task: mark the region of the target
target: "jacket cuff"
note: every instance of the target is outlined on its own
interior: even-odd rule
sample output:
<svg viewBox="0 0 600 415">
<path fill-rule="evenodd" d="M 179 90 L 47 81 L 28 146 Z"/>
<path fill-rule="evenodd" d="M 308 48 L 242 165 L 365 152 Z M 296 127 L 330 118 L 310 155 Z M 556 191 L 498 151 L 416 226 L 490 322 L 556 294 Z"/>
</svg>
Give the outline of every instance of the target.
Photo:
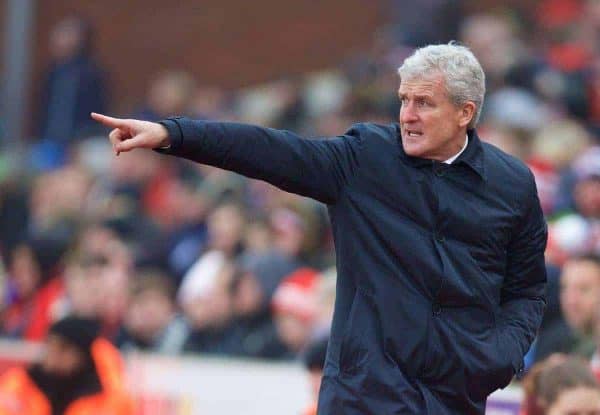
<svg viewBox="0 0 600 415">
<path fill-rule="evenodd" d="M 155 151 L 162 153 L 169 153 L 174 152 L 180 149 L 183 143 L 183 133 L 179 121 L 182 117 L 170 117 L 160 121 L 158 123 L 164 126 L 167 130 L 170 143 L 169 147 L 163 148 L 156 148 Z"/>
</svg>

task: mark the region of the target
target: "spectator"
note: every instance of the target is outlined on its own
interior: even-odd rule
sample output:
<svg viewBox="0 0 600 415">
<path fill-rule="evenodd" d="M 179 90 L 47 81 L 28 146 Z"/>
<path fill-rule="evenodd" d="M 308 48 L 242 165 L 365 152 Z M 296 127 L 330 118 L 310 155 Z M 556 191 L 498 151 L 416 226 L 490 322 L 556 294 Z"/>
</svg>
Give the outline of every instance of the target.
<svg viewBox="0 0 600 415">
<path fill-rule="evenodd" d="M 588 149 L 573 161 L 570 171 L 565 172 L 562 194 L 568 192 L 572 199 L 572 210 L 565 212 L 550 225 L 549 252 L 549 258 L 560 261 L 569 256 L 588 254 L 600 254 L 600 147 L 595 146 Z"/>
<path fill-rule="evenodd" d="M 464 1 L 432 0 L 423 1 L 415 3 L 404 0 L 392 0 L 387 2 L 389 9 L 388 14 L 393 18 L 393 22 L 398 25 L 398 38 L 401 43 L 411 46 L 420 46 L 430 43 L 437 43 L 446 39 L 454 39 L 456 35 L 459 18 L 461 14 Z"/>
<path fill-rule="evenodd" d="M 528 164 L 535 176 L 541 203 L 546 215 L 550 215 L 572 205 L 572 188 L 561 188 L 561 174 L 563 177 L 562 181 L 565 182 L 566 176 L 570 175 L 570 165 L 575 159 L 586 151 L 590 147 L 591 138 L 584 126 L 573 120 L 566 119 L 549 123 L 537 131 L 531 143 L 531 149 Z M 562 183 L 564 187 L 571 183 Z"/>
<path fill-rule="evenodd" d="M 188 336 L 188 325 L 181 315 L 177 315 L 173 283 L 166 275 L 153 271 L 142 271 L 137 274 L 132 286 L 129 305 L 124 320 L 124 329 L 117 341 L 122 350 L 141 350 L 166 354 L 176 354 L 182 351 Z"/>
<path fill-rule="evenodd" d="M 547 415 L 596 414 L 600 413 L 600 388 L 597 386 L 577 386 L 579 387 L 570 388 L 560 393 L 553 404 L 548 408 Z"/>
<path fill-rule="evenodd" d="M 40 237 L 30 238 L 17 245 L 9 255 L 8 270 L 8 291 L 9 303 L 2 316 L 2 331 L 4 335 L 35 341 L 43 340 L 49 326 L 56 316 L 58 302 L 64 290 L 62 278 L 63 264 L 63 257 L 67 248 L 67 242 L 48 235 Z"/>
<path fill-rule="evenodd" d="M 575 160 L 573 166 L 576 178 L 576 182 L 574 190 L 574 197 L 575 205 L 578 211 L 583 217 L 594 220 L 600 220 L 600 145 L 592 148 Z"/>
<path fill-rule="evenodd" d="M 290 209 L 284 208 L 274 208 L 269 218 L 269 224 L 272 237 L 272 246 L 268 249 L 264 249 L 262 253 L 249 251 L 242 259 L 243 263 L 242 268 L 249 272 L 243 274 L 239 286 L 242 297 L 247 287 L 254 286 L 261 297 L 257 304 L 269 304 L 275 288 L 283 278 L 301 266 L 300 256 L 305 240 L 305 223 L 301 216 Z M 248 308 L 244 314 L 248 314 Z"/>
<path fill-rule="evenodd" d="M 153 257 L 153 262 L 145 258 L 151 256 L 155 253 L 154 245 L 165 236 L 161 233 L 163 224 L 153 216 L 154 209 L 163 210 L 167 215 L 173 211 L 157 201 L 157 197 L 152 193 L 153 187 L 165 177 L 168 181 L 172 175 L 169 166 L 161 164 L 153 154 L 143 155 L 130 154 L 126 157 L 113 158 L 112 156 L 105 167 L 107 172 L 96 174 L 94 182 L 78 216 L 83 216 L 89 223 L 101 225 L 117 235 L 122 242 L 127 244 L 135 260 L 143 263 L 144 266 L 162 264 L 161 258 Z M 139 163 L 136 167 L 132 167 L 134 163 Z"/>
<path fill-rule="evenodd" d="M 292 260 L 299 260 L 304 246 L 306 235 L 306 224 L 302 217 L 292 209 L 282 208 L 277 208 L 271 214 L 270 221 L 274 236 L 274 248 L 286 257 Z"/>
<path fill-rule="evenodd" d="M 571 407 L 573 401 L 572 396 L 562 396 L 566 391 L 579 391 L 572 394 L 584 398 L 581 403 L 589 407 L 589 403 L 596 404 L 597 399 L 589 399 L 591 395 L 597 395 L 598 387 L 597 382 L 586 363 L 579 359 L 562 355 L 553 355 L 548 359 L 535 365 L 524 380 L 525 399 L 521 415 L 544 415 L 552 413 L 559 415 L 566 415 L 574 412 L 563 412 L 565 407 Z M 594 390 L 597 394 L 590 394 L 588 390 Z"/>
<path fill-rule="evenodd" d="M 275 291 L 272 302 L 275 316 L 275 323 L 278 335 L 281 340 L 287 347 L 292 357 L 296 356 L 303 352 L 315 334 L 317 312 L 316 297 L 316 290 L 320 275 L 315 270 L 308 268 L 300 268 L 285 278 Z"/>
<path fill-rule="evenodd" d="M 539 397 L 543 405 L 548 408 L 555 402 L 563 391 L 582 386 L 595 388 L 599 385 L 591 372 L 587 362 L 577 358 L 571 357 L 566 357 L 564 361 L 551 365 L 544 371 L 540 374 L 539 383 Z"/>
<path fill-rule="evenodd" d="M 155 232 L 148 237 L 144 237 L 142 232 L 132 236 L 137 246 L 136 265 L 143 267 L 161 268 L 175 279 L 177 287 L 181 282 L 182 278 L 198 258 L 198 254 L 206 250 L 208 240 L 207 219 L 214 202 L 210 195 L 200 187 L 204 180 L 199 173 L 190 169 L 177 169 L 172 165 L 163 162 L 157 169 L 157 174 L 148 182 L 143 192 L 144 210 L 148 218 L 155 225 Z M 126 217 L 124 223 L 132 223 L 135 218 Z M 140 230 L 148 228 L 144 226 L 140 226 Z M 136 213 L 135 208 L 132 213 Z"/>
<path fill-rule="evenodd" d="M 271 249 L 273 236 L 270 228 L 266 221 L 259 219 L 255 219 L 248 223 L 244 237 L 245 255 L 255 255 L 259 256 L 267 253 Z"/>
<path fill-rule="evenodd" d="M 554 352 L 573 353 L 590 359 L 595 349 L 594 333 L 597 329 L 600 306 L 600 259 L 591 255 L 571 259 L 564 265 L 560 279 L 560 300 L 562 313 L 564 318 L 551 325 L 540 333 L 537 344 L 537 362 Z"/>
<path fill-rule="evenodd" d="M 463 20 L 460 29 L 460 40 L 470 48 L 480 61 L 486 74 L 488 86 L 494 88 L 504 84 L 505 79 L 509 72 L 517 63 L 522 62 L 525 55 L 526 49 L 518 37 L 516 26 L 511 24 L 508 18 L 500 14 L 478 14 L 469 16 Z"/>
<path fill-rule="evenodd" d="M 270 306 L 273 294 L 281 280 L 296 268 L 278 256 L 274 256 L 270 253 L 262 253 L 253 251 L 241 258 L 237 271 L 234 276 L 231 288 L 232 298 L 232 308 L 234 317 L 228 338 L 228 353 L 239 356 L 272 359 L 278 359 L 285 358 L 288 354 L 288 350 L 278 337 L 272 317 Z"/>
<path fill-rule="evenodd" d="M 57 414 L 76 415 L 94 413 L 104 413 L 114 415 L 132 415 L 134 411 L 132 400 L 125 391 L 121 361 L 117 350 L 107 341 L 98 337 L 99 327 L 95 321 L 73 317 L 67 317 L 52 325 L 44 345 L 44 352 L 40 360 L 26 368 L 12 368 L 0 378 L 0 415 L 46 415 Z"/>
<path fill-rule="evenodd" d="M 567 356 L 563 354 L 554 354 L 535 364 L 527 373 L 522 383 L 524 395 L 521 407 L 520 415 L 544 415 L 545 406 L 540 396 L 539 385 L 541 376 L 548 368 L 553 367 L 562 363 L 566 360 Z"/>
<path fill-rule="evenodd" d="M 190 101 L 190 107 L 188 112 L 199 119 L 233 119 L 234 117 L 231 111 L 231 103 L 228 102 L 228 97 L 224 90 L 215 86 L 202 85 L 196 88 L 193 96 Z"/>
<path fill-rule="evenodd" d="M 102 302 L 104 297 L 103 278 L 103 273 L 108 261 L 105 256 L 98 254 L 93 254 L 75 250 L 68 258 L 65 271 L 65 294 L 61 302 L 61 306 L 60 315 L 65 316 L 70 314 L 81 317 L 101 319 Z"/>
<path fill-rule="evenodd" d="M 45 233 L 71 233 L 74 226 L 86 212 L 87 198 L 91 185 L 91 178 L 86 171 L 72 165 L 67 165 L 62 168 L 43 173 L 35 177 L 30 195 L 28 208 L 30 215 L 29 226 L 27 231 L 34 234 Z"/>
<path fill-rule="evenodd" d="M 184 308 L 197 297 L 204 288 L 210 286 L 217 273 L 228 260 L 234 260 L 242 250 L 243 233 L 246 221 L 243 209 L 238 205 L 231 203 L 219 205 L 209 216 L 207 225 L 208 231 L 208 245 L 205 251 L 185 274 L 177 295 L 179 304 Z"/>
<path fill-rule="evenodd" d="M 94 278 L 97 283 L 97 291 L 93 294 L 97 297 L 95 302 L 98 306 L 96 318 L 102 322 L 102 334 L 110 340 L 114 340 L 120 329 L 129 299 L 129 288 L 132 276 L 133 262 L 132 253 L 123 239 L 108 224 L 97 224 L 85 228 L 78 239 L 77 244 L 86 262 L 86 257 L 90 259 L 90 264 L 94 266 L 88 268 L 89 272 L 95 273 Z"/>
<path fill-rule="evenodd" d="M 195 81 L 191 75 L 182 71 L 167 71 L 160 74 L 151 82 L 146 99 L 145 105 L 133 114 L 135 117 L 151 121 L 155 121 L 176 114 L 182 115 L 187 114 L 192 100 L 194 96 L 196 86 Z"/>
<path fill-rule="evenodd" d="M 219 354 L 226 354 L 231 321 L 233 317 L 231 293 L 231 286 L 234 270 L 232 263 L 225 259 L 219 251 L 212 251 L 203 257 L 207 268 L 207 275 L 197 274 L 205 278 L 195 288 L 195 295 L 182 303 L 184 313 L 191 326 L 191 332 L 184 347 L 186 351 Z"/>
<path fill-rule="evenodd" d="M 92 60 L 93 44 L 93 30 L 90 22 L 78 17 L 67 17 L 56 24 L 50 35 L 50 45 L 51 63 L 41 89 L 40 107 L 39 135 L 43 140 L 63 146 L 77 139 L 90 135 L 98 131 L 96 126 L 90 122 L 89 115 L 90 111 L 96 111 L 107 106 L 107 87 L 103 70 Z"/>
</svg>

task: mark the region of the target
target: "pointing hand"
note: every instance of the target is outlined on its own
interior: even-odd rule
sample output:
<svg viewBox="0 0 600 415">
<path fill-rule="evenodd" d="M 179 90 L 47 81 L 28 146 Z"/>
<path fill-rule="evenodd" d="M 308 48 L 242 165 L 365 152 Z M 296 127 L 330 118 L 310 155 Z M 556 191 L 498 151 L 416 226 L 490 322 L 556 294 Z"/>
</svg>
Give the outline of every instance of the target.
<svg viewBox="0 0 600 415">
<path fill-rule="evenodd" d="M 136 148 L 147 148 L 151 149 L 168 146 L 170 144 L 167 129 L 160 124 L 152 122 L 130 119 L 123 119 L 111 117 L 96 113 L 91 113 L 92 118 L 108 127 L 113 128 L 108 137 L 117 156 L 121 152 L 127 152 Z"/>
</svg>

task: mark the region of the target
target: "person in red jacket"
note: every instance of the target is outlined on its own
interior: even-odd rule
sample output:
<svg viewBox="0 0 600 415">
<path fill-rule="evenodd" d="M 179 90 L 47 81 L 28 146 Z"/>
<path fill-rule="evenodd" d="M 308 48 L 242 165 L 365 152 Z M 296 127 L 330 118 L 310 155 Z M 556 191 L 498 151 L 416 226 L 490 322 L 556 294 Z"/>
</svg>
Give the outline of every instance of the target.
<svg viewBox="0 0 600 415">
<path fill-rule="evenodd" d="M 17 367 L 9 370 L 0 379 L 0 415 L 129 415 L 134 413 L 133 402 L 125 389 L 123 379 L 123 365 L 118 351 L 106 340 L 98 336 L 100 326 L 96 321 L 75 317 L 67 317 L 51 325 L 45 344 L 44 353 L 39 361 L 26 368 Z"/>
</svg>

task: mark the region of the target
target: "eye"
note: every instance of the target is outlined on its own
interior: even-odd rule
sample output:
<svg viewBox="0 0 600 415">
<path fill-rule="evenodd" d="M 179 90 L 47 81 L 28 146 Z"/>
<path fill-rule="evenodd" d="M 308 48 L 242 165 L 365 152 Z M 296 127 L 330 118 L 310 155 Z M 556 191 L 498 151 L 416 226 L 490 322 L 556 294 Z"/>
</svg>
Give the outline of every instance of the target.
<svg viewBox="0 0 600 415">
<path fill-rule="evenodd" d="M 416 103 L 418 107 L 423 107 L 427 106 L 427 101 L 426 103 L 425 99 L 419 98 L 421 99 L 418 99 Z"/>
</svg>

